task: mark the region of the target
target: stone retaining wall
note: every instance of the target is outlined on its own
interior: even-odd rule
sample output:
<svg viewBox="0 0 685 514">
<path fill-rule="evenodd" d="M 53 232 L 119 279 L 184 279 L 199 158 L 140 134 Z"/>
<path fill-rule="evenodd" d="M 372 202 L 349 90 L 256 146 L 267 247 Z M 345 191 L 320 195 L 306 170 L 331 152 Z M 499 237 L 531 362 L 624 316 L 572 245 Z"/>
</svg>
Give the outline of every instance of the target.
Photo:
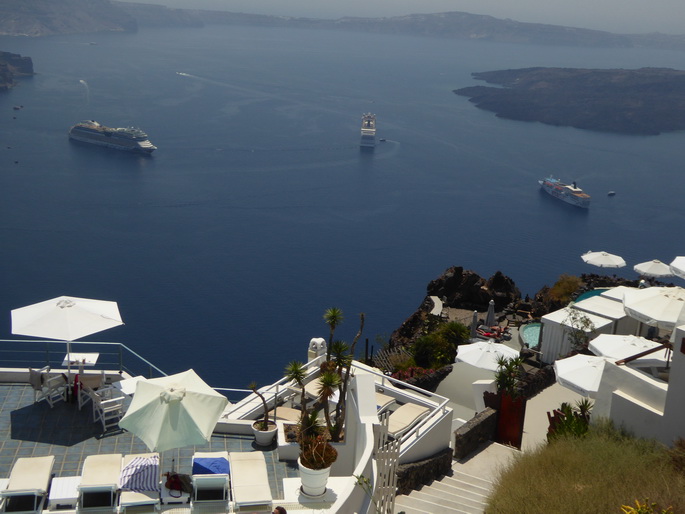
<svg viewBox="0 0 685 514">
<path fill-rule="evenodd" d="M 452 462 L 452 448 L 445 448 L 436 454 L 428 458 L 416 462 L 399 465 L 397 471 L 397 494 L 408 494 L 422 485 L 426 485 L 432 481 L 450 473 Z"/>
<path fill-rule="evenodd" d="M 481 446 L 484 442 L 492 440 L 496 437 L 497 425 L 497 411 L 489 407 L 482 411 L 455 431 L 454 455 L 454 459 L 459 460 L 469 455 Z"/>
</svg>

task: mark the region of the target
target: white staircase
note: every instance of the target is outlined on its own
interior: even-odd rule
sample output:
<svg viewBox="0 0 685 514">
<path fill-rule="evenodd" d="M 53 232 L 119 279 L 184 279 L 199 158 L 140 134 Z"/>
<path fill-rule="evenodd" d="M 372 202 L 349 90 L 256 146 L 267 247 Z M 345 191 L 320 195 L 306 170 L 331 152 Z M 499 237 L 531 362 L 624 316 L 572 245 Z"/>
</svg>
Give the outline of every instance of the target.
<svg viewBox="0 0 685 514">
<path fill-rule="evenodd" d="M 394 513 L 417 514 L 440 514 L 454 513 L 483 514 L 487 503 L 487 499 L 494 487 L 492 480 L 498 476 L 520 452 L 516 449 L 491 442 L 488 442 L 471 455 L 461 460 L 452 461 L 452 474 L 432 482 L 409 494 L 396 497 Z"/>
<path fill-rule="evenodd" d="M 438 481 L 434 481 L 429 485 L 425 485 L 419 490 L 413 491 L 408 495 L 397 496 L 395 502 L 395 513 L 405 512 L 405 514 L 441 514 L 445 513 L 474 514 L 482 514 L 485 510 L 487 498 L 494 486 L 491 481 L 454 470 L 452 476 L 447 476 Z"/>
</svg>

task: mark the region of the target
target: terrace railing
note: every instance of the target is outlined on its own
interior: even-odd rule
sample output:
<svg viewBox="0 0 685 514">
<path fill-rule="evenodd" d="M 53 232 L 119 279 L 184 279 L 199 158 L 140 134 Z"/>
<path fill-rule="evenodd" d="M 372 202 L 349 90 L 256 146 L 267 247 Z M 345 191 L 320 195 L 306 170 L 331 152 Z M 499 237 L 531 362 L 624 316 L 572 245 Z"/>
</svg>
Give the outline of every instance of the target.
<svg viewBox="0 0 685 514">
<path fill-rule="evenodd" d="M 89 342 L 75 341 L 69 343 L 72 353 L 99 353 L 96 364 L 88 369 L 125 372 L 133 376 L 141 375 L 150 378 L 166 376 L 166 373 L 143 357 L 123 344 L 112 342 Z M 67 353 L 67 343 L 63 341 L 45 340 L 20 340 L 0 339 L 0 367 L 7 368 L 38 368 L 48 365 L 54 369 L 65 368 L 62 364 Z"/>
</svg>

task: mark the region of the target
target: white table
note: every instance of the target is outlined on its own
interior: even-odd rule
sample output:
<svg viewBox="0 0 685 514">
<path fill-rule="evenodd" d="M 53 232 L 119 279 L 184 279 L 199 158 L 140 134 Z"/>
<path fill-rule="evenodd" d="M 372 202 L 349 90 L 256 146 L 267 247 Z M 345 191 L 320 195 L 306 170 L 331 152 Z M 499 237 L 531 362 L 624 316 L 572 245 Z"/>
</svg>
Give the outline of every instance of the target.
<svg viewBox="0 0 685 514">
<path fill-rule="evenodd" d="M 98 359 L 100 353 L 75 353 L 73 352 L 66 355 L 65 356 L 62 363 L 62 366 L 94 366 Z"/>
<path fill-rule="evenodd" d="M 130 378 L 115 382 L 112 383 L 113 386 L 118 389 L 123 393 L 131 397 L 135 392 L 138 382 L 148 380 L 143 376 L 136 376 Z"/>
<path fill-rule="evenodd" d="M 72 477 L 57 477 L 52 479 L 48 501 L 48 509 L 54 510 L 60 508 L 66 508 L 75 509 L 78 497 L 78 487 L 80 483 L 81 476 L 74 476 Z"/>
</svg>

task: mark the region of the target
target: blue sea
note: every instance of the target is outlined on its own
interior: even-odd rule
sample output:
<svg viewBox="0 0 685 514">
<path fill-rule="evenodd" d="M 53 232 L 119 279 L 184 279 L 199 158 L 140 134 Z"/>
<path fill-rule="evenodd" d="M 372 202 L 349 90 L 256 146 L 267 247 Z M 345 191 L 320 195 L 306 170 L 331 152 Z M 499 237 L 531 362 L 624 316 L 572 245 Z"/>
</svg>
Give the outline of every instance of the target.
<svg viewBox="0 0 685 514">
<path fill-rule="evenodd" d="M 213 386 L 245 387 L 252 379 L 264 384 L 275 380 L 289 360 L 305 360 L 308 340 L 328 333 L 321 314 L 331 305 L 343 309 L 346 318 L 336 335 L 350 342 L 358 329 L 358 313 L 366 313 L 365 339 L 377 349 L 424 299 L 427 283 L 455 264 L 488 277 L 499 270 L 514 279 L 523 294 L 532 294 L 562 275 L 599 271 L 581 262 L 581 253 L 601 249 L 624 256 L 629 265 L 616 273 L 634 279 L 633 264 L 656 258 L 667 262 L 683 252 L 683 132 L 648 137 L 607 134 L 500 119 L 451 91 L 475 84 L 471 72 L 537 66 L 608 68 L 669 67 L 685 69 L 685 53 L 643 49 L 579 49 L 295 29 L 215 26 L 200 29 L 144 29 L 135 34 L 0 39 L 0 49 L 32 57 L 37 74 L 0 98 L 0 338 L 12 338 L 9 310 L 61 295 L 116 300 L 126 324 L 85 339 L 122 342 L 169 373 L 192 367 Z M 66 130 L 81 119 L 94 119 L 110 126 L 140 126 L 159 148 L 150 158 L 69 142 Z M 577 184 L 594 197 L 591 208 L 584 212 L 541 193 L 537 181 L 550 174 Z M 364 111 L 377 114 L 378 136 L 386 139 L 371 153 L 359 152 L 359 128 Z"/>
</svg>

